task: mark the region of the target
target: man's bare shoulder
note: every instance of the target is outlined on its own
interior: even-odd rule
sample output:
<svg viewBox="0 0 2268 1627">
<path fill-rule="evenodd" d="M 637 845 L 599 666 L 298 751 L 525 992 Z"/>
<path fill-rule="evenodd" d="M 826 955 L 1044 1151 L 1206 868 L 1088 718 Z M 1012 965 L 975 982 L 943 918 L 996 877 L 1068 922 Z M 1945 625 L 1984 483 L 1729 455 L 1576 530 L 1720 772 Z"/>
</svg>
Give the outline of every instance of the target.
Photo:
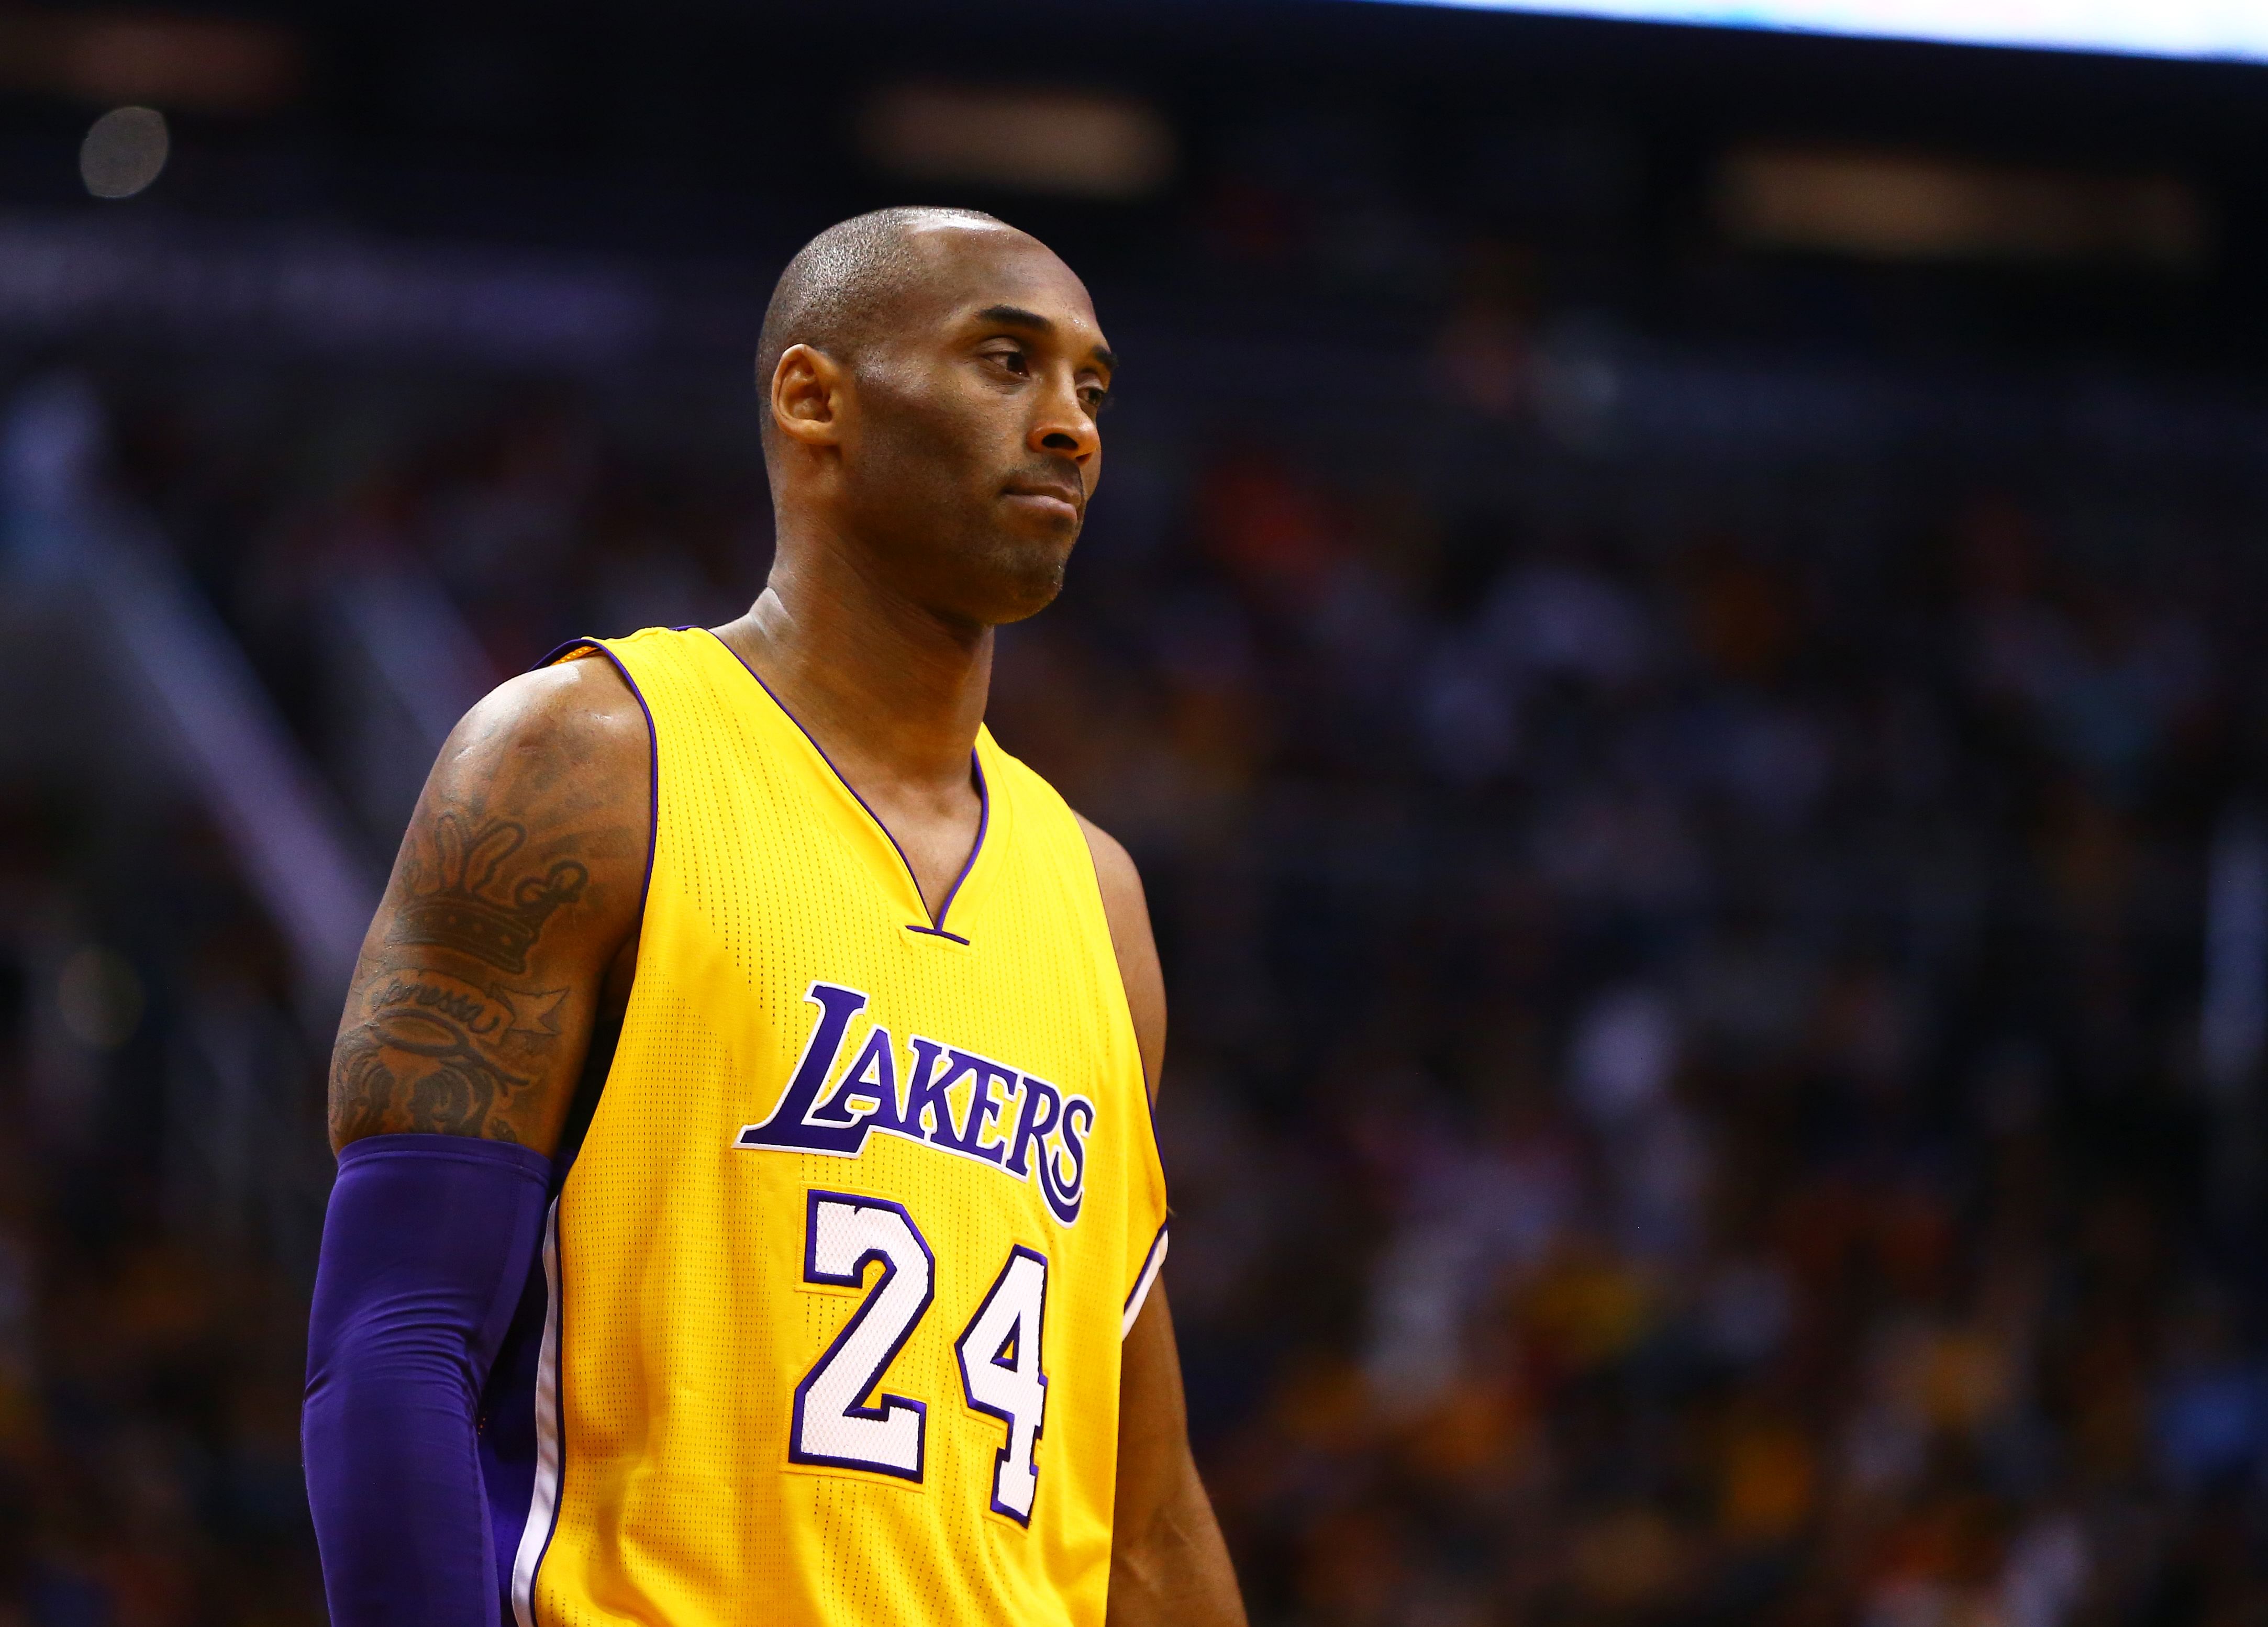
<svg viewBox="0 0 2268 1627">
<path fill-rule="evenodd" d="M 651 747 L 642 706 L 610 662 L 585 659 L 512 679 L 475 706 L 453 732 L 424 788 L 359 961 L 333 1056 L 330 1125 L 335 1145 L 387 1132 L 443 1133 L 517 1142 L 549 1153 L 556 1144 L 601 1001 L 608 970 L 637 929 L 651 839 Z"/>
<path fill-rule="evenodd" d="M 1137 865 L 1123 845 L 1089 819 L 1073 810 L 1094 863 L 1099 888 L 1152 1099 L 1159 1086 L 1166 1042 L 1167 1005 L 1163 978 L 1144 887 Z"/>
<path fill-rule="evenodd" d="M 1124 845 L 1086 816 L 1073 810 L 1073 814 L 1086 839 L 1094 860 L 1107 912 L 1116 919 L 1123 910 L 1139 910 L 1146 921 L 1146 903 L 1138 867 Z"/>
<path fill-rule="evenodd" d="M 652 745 L 648 720 L 639 699 L 613 662 L 596 656 L 562 662 L 517 676 L 498 686 L 466 714 L 446 742 L 435 771 L 436 779 L 531 776 L 530 791 L 549 790 L 561 776 L 571 775 L 578 781 L 579 802 L 617 795 L 643 804 L 649 795 Z"/>
</svg>

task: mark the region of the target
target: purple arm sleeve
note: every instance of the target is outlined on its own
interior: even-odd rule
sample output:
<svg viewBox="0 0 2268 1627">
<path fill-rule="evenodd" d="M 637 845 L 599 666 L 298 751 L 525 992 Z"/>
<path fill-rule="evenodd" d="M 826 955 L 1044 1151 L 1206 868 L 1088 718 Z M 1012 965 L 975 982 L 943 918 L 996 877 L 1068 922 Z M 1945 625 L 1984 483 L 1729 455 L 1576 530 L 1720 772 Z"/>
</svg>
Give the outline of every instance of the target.
<svg viewBox="0 0 2268 1627">
<path fill-rule="evenodd" d="M 327 1216 L 310 1325 L 302 1445 L 306 1480 L 334 1627 L 423 1627 L 442 1623 L 492 1627 L 500 1620 L 497 1574 L 476 1440 L 477 1400 L 522 1292 L 542 1231 L 552 1162 L 525 1146 L 443 1135 L 389 1134 L 354 1142 L 343 1150 Z"/>
</svg>

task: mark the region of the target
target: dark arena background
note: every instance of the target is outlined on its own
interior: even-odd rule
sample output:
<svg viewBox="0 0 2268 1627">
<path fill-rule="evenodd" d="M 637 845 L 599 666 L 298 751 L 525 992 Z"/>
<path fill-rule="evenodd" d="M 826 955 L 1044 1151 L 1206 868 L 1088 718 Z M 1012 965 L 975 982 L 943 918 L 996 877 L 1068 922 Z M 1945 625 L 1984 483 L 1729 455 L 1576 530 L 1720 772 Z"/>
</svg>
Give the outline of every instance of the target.
<svg viewBox="0 0 2268 1627">
<path fill-rule="evenodd" d="M 968 203 L 1042 234 L 1086 277 L 1123 366 L 1095 512 L 1057 607 L 1003 636 L 991 725 L 1143 865 L 1174 1001 L 1161 1132 L 1177 1211 L 1170 1281 L 1201 1462 L 1263 1627 L 2236 1627 L 2268 1617 L 2268 65 L 1815 36 L 1313 0 L 936 5 L 308 2 L 261 11 L 0 10 L 0 1623 L 13 1627 L 315 1623 L 323 1609 L 297 1447 L 306 1302 L 328 1180 L 322 1079 L 348 968 L 420 777 L 463 708 L 570 635 L 729 619 L 762 585 L 770 548 L 749 357 L 770 280 L 814 229 L 884 202 Z"/>
</svg>

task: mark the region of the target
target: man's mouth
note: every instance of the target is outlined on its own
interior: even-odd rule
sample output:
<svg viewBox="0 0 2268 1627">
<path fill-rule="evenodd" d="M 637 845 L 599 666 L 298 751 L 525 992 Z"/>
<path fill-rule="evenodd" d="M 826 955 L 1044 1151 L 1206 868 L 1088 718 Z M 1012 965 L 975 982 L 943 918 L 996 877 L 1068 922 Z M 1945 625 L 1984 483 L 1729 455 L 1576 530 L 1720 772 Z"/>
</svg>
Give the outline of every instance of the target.
<svg viewBox="0 0 2268 1627">
<path fill-rule="evenodd" d="M 1003 494 L 1013 502 L 1060 518 L 1076 520 L 1079 516 L 1082 493 L 1078 488 L 1064 483 L 1027 481 L 1009 483 Z"/>
</svg>

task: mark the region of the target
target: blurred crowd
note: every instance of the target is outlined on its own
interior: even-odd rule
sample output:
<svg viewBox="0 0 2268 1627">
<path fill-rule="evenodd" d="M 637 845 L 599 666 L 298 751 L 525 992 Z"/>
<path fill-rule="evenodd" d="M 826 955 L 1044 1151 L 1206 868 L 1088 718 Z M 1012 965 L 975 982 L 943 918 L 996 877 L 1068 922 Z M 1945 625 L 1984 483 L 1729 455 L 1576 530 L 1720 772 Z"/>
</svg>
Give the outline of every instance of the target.
<svg viewBox="0 0 2268 1627">
<path fill-rule="evenodd" d="M 2208 1058 L 2198 1045 L 2211 851 L 2242 826 L 2257 761 L 2250 496 L 2202 489 L 2140 502 L 2073 467 L 2021 492 L 1920 460 L 1856 493 L 1822 473 L 1732 504 L 1692 472 L 1614 466 L 1459 512 L 1351 467 L 1248 448 L 1201 459 L 1159 554 L 1011 640 L 997 725 L 1145 858 L 1177 1005 L 1163 1123 L 1180 1219 L 1170 1273 L 1204 1459 L 1260 1619 L 1342 1624 L 1760 1620 L 1896 1627 L 2250 1618 L 2258 1608 L 2268 1400 L 2258 1321 L 2258 1056 Z"/>
<path fill-rule="evenodd" d="M 1580 386 L 1537 358 L 1520 270 L 1479 258 L 1385 437 L 1130 387 L 1094 519 L 1061 604 L 1003 636 L 991 726 L 1137 854 L 1151 889 L 1174 1008 L 1160 1131 L 1178 1218 L 1168 1272 L 1199 1451 L 1258 1623 L 1269 1627 L 1547 1627 L 1552 1623 L 2021 1627 L 2254 1621 L 2268 1596 L 2268 1332 L 2256 1282 L 2267 1159 L 2257 1052 L 2199 1045 L 2214 855 L 2247 828 L 2264 721 L 2257 604 L 2268 490 L 2242 467 L 2157 476 L 2036 445 L 2021 464 L 1942 447 L 1741 470 L 1586 439 Z M 193 808 L 124 822 L 63 787 L 8 784 L 0 806 L 0 1623 L 138 1627 L 320 1619 L 294 1441 L 306 1261 L 180 1218 L 151 1084 L 232 1005 L 288 1004 L 276 946 Z M 431 388 L 254 369 L 220 389 L 129 368 L 107 375 L 116 490 L 151 518 L 247 652 L 307 755 L 353 802 L 328 594 L 374 560 L 435 585 L 494 674 L 520 669 L 570 635 L 727 619 L 762 585 L 770 526 L 746 402 L 688 432 L 685 409 L 551 384 Z M 269 1054 L 311 1103 L 321 1092 L 318 1037 Z M 1225 254 L 1286 226 L 1247 199 Z M 399 801 L 364 811 L 374 862 Z"/>
</svg>

